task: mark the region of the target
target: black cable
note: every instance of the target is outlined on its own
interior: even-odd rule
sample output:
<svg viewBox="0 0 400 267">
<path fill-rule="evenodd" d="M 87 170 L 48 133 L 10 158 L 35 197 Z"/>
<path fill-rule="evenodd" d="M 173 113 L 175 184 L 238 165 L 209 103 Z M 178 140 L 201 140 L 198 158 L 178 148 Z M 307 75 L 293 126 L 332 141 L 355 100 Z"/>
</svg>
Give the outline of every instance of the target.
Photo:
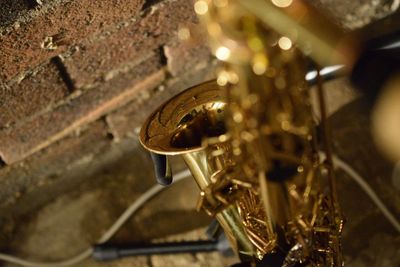
<svg viewBox="0 0 400 267">
<path fill-rule="evenodd" d="M 218 251 L 218 241 L 200 240 L 202 241 L 194 241 L 172 242 L 163 243 L 155 244 L 135 244 L 127 246 L 107 245 L 98 245 L 94 246 L 92 257 L 98 261 L 106 261 L 115 260 L 123 257 L 134 256 L 154 255 L 167 254 L 192 253 Z"/>
</svg>

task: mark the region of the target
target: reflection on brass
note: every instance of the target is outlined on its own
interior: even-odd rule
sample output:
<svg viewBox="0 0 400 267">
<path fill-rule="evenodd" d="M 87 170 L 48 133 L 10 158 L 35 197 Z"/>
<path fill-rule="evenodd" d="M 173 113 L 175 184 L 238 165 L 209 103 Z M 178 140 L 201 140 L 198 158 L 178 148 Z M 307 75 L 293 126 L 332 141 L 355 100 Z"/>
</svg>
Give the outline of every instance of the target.
<svg viewBox="0 0 400 267">
<path fill-rule="evenodd" d="M 143 145 L 149 150 L 155 153 L 170 155 L 182 155 L 201 190 L 200 203 L 207 213 L 216 217 L 223 228 L 233 247 L 241 254 L 251 256 L 255 253 L 253 246 L 244 228 L 237 206 L 234 202 L 234 198 L 224 191 L 231 190 L 232 184 L 225 184 L 222 174 L 235 164 L 230 159 L 230 150 L 224 122 L 226 108 L 225 91 L 212 81 L 196 87 L 191 88 L 176 96 L 163 105 L 148 118 L 141 130 L 140 139 Z"/>
<path fill-rule="evenodd" d="M 294 266 L 297 262 L 309 266 L 342 266 L 340 238 L 343 222 L 337 201 L 335 184 L 330 157 L 330 139 L 323 115 L 322 119 L 324 147 L 320 147 L 315 138 L 316 123 L 313 119 L 305 77 L 304 48 L 298 49 L 297 44 L 303 45 L 314 31 L 307 28 L 309 21 L 295 22 L 300 1 L 282 0 L 264 1 L 226 0 L 198 0 L 194 7 L 208 31 L 211 49 L 222 65 L 216 79 L 189 89 L 171 99 L 152 114 L 142 128 L 140 138 L 143 145 L 152 152 L 168 155 L 182 155 L 193 175 L 201 191 L 198 206 L 218 219 L 237 253 L 256 259 L 261 259 L 267 254 L 282 250 L 286 255 L 283 266 Z M 312 39 L 310 49 L 318 49 L 307 53 L 323 62 L 324 53 L 330 53 L 324 62 L 338 62 L 328 58 L 333 56 L 341 62 L 340 56 L 329 52 L 336 51 L 330 38 Z M 279 30 L 276 21 L 270 26 L 262 11 L 274 13 L 280 20 L 299 32 L 291 35 Z M 318 150 L 324 150 L 327 154 L 327 162 L 319 162 Z M 324 110 L 323 91 L 319 89 L 321 110 Z"/>
</svg>

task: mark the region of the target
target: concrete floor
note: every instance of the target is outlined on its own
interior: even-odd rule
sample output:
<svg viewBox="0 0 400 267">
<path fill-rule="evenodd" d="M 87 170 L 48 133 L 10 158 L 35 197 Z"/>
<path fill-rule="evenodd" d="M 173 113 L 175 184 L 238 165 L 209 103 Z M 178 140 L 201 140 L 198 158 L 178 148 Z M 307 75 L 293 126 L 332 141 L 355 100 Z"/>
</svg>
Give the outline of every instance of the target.
<svg viewBox="0 0 400 267">
<path fill-rule="evenodd" d="M 10 251 L 24 257 L 35 255 L 32 259 L 58 260 L 78 253 L 95 242 L 104 231 L 123 211 L 126 207 L 155 182 L 153 178 L 151 162 L 145 151 L 136 143 L 133 150 L 116 163 L 106 167 L 99 173 L 87 179 L 75 190 L 59 197 L 38 211 L 26 222 L 19 222 L 13 241 L 9 246 Z M 147 203 L 116 235 L 111 242 L 116 243 L 127 243 L 135 241 L 172 241 L 206 239 L 205 228 L 211 220 L 205 213 L 199 213 L 194 210 L 198 194 L 198 189 L 192 179 L 187 179 L 172 186 Z M 123 266 L 223 266 L 232 259 L 224 259 L 217 253 L 191 255 L 139 257 L 127 259 L 111 263 L 96 263 L 90 259 L 76 266 Z M 182 162 L 175 160 L 175 170 L 182 169 Z M 124 145 L 126 140 L 116 146 Z M 15 266 L 10 263 L 3 266 Z"/>
</svg>

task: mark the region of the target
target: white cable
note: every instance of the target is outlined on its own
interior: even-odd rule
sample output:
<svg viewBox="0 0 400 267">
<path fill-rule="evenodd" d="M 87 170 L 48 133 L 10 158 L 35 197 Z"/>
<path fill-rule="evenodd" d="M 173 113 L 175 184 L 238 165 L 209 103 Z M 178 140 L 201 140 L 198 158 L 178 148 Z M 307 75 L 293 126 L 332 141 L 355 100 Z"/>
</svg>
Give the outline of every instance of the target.
<svg viewBox="0 0 400 267">
<path fill-rule="evenodd" d="M 145 203 L 167 187 L 156 184 L 139 197 L 138 199 L 134 201 L 114 223 L 101 237 L 98 241 L 98 243 L 103 243 L 109 240 L 121 227 L 130 217 L 142 207 Z M 84 251 L 78 255 L 71 258 L 67 260 L 55 262 L 35 262 L 28 260 L 26 260 L 6 254 L 0 253 L 0 260 L 12 263 L 23 266 L 30 267 L 64 267 L 73 265 L 79 263 L 92 255 L 93 249 L 89 248 Z M 174 178 L 174 183 L 182 180 L 192 175 L 189 170 L 185 170 L 180 172 L 173 176 Z"/>
<path fill-rule="evenodd" d="M 109 229 L 99 240 L 98 243 L 103 243 L 109 240 L 120 228 L 140 207 L 157 194 L 164 189 L 169 188 L 158 184 L 156 184 L 142 195 L 133 203 L 128 208 L 117 220 Z M 184 170 L 174 175 L 173 178 L 174 183 L 175 183 L 192 175 L 189 170 Z"/>
<path fill-rule="evenodd" d="M 377 195 L 374 191 L 364 179 L 348 164 L 342 160 L 336 155 L 332 155 L 332 158 L 335 168 L 339 168 L 346 172 L 364 191 L 370 198 L 383 214 L 396 230 L 400 233 L 400 223 L 384 204 Z M 324 156 L 324 154 L 320 153 Z"/>
</svg>

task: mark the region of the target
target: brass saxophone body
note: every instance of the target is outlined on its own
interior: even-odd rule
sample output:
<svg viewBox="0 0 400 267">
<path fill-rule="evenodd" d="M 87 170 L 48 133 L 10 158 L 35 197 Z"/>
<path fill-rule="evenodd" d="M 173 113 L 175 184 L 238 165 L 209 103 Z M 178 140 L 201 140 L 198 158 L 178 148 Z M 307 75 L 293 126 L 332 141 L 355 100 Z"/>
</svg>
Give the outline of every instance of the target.
<svg viewBox="0 0 400 267">
<path fill-rule="evenodd" d="M 316 126 L 309 101 L 309 92 L 305 76 L 306 71 L 305 58 L 289 37 L 272 30 L 252 12 L 242 6 L 242 0 L 200 0 L 195 3 L 195 10 L 207 28 L 211 49 L 221 64 L 216 80 L 191 88 L 168 101 L 149 117 L 142 129 L 140 139 L 143 145 L 152 152 L 167 155 L 182 155 L 200 188 L 199 207 L 218 219 L 236 252 L 243 258 L 261 259 L 267 254 L 283 251 L 286 256 L 282 266 L 293 266 L 300 263 L 306 266 L 342 266 L 340 239 L 343 222 L 336 196 L 332 166 L 319 160 L 320 148 L 315 135 Z"/>
</svg>

